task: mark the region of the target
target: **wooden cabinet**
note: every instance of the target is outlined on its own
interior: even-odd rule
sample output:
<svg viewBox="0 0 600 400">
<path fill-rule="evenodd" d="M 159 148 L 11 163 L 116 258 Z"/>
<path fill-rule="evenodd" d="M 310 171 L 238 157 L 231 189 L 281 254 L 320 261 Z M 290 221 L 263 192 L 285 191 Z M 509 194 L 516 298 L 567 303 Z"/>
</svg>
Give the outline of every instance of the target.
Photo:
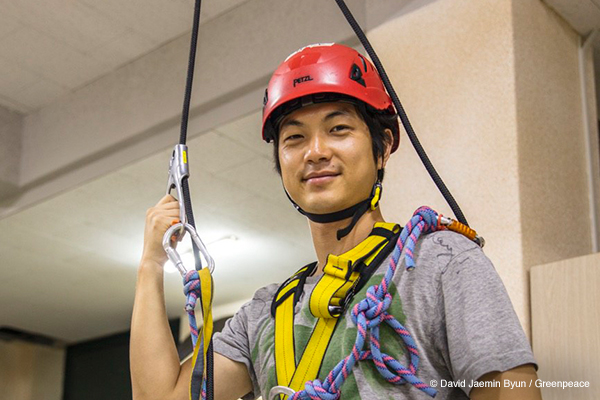
<svg viewBox="0 0 600 400">
<path fill-rule="evenodd" d="M 600 400 L 600 253 L 590 255 L 534 267 L 531 270 L 532 341 L 533 350 L 539 365 L 538 376 L 545 381 L 589 381 L 590 388 L 542 388 L 543 400 Z"/>
</svg>

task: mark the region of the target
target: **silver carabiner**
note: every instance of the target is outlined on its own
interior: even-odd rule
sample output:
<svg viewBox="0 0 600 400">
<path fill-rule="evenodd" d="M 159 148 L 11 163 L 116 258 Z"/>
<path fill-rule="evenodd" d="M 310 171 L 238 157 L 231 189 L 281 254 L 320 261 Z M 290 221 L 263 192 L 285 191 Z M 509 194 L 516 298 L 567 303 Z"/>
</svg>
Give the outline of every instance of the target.
<svg viewBox="0 0 600 400">
<path fill-rule="evenodd" d="M 185 226 L 188 222 L 184 200 L 182 182 L 184 178 L 189 177 L 189 169 L 187 157 L 187 146 L 182 144 L 176 144 L 174 148 L 170 161 L 166 194 L 170 194 L 172 189 L 175 188 L 177 193 L 177 198 L 179 203 L 180 213 L 180 222 Z M 180 234 L 184 233 L 182 228 L 179 233 Z"/>
<path fill-rule="evenodd" d="M 213 273 L 215 266 L 215 262 L 197 233 L 193 226 L 189 224 L 177 223 L 172 226 L 168 229 L 163 237 L 163 247 L 169 259 L 175 266 L 183 277 L 186 275 L 187 271 L 184 266 L 180 256 L 176 250 L 171 245 L 171 237 L 178 232 L 185 231 L 189 232 L 191 238 L 198 248 L 205 260 L 208 268 L 211 274 Z"/>
<path fill-rule="evenodd" d="M 292 389 L 288 387 L 284 386 L 273 386 L 269 393 L 269 400 L 273 400 L 278 396 L 281 394 L 288 396 L 288 398 L 294 395 L 295 391 Z"/>
</svg>

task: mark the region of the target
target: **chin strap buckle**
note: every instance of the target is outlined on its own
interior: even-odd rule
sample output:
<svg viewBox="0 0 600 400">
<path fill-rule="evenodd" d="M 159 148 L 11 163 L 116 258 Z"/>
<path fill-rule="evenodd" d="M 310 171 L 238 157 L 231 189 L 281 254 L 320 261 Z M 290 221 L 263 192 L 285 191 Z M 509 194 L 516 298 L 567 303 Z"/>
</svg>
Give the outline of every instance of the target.
<svg viewBox="0 0 600 400">
<path fill-rule="evenodd" d="M 378 180 L 375 184 L 373 188 L 370 204 L 370 209 L 374 211 L 378 206 L 379 202 L 381 198 L 382 190 L 382 184 L 380 180 Z"/>
</svg>

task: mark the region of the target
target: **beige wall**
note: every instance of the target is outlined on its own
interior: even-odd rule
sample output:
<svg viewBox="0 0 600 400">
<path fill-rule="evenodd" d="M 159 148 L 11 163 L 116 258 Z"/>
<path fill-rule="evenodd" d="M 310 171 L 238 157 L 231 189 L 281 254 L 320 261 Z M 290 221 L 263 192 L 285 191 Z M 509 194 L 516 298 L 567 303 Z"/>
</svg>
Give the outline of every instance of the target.
<svg viewBox="0 0 600 400">
<path fill-rule="evenodd" d="M 61 400 L 63 392 L 63 381 L 65 361 L 65 350 L 16 341 L 5 342 L 0 340 L 0 395 L 3 400 L 35 400 L 39 399 L 50 400 Z"/>
<path fill-rule="evenodd" d="M 3 146 L 0 146 L 0 199 L 13 193 L 17 190 L 19 181 L 19 168 L 21 149 L 21 137 L 20 137 L 22 118 L 19 114 L 8 111 L 0 106 L 0 142 Z"/>
<path fill-rule="evenodd" d="M 600 238 L 597 236 L 600 231 L 600 179 L 600 148 L 599 117 L 598 110 L 600 106 L 598 99 L 600 95 L 600 86 L 597 85 L 596 75 L 600 81 L 600 73 L 596 74 L 596 67 L 600 68 L 600 49 L 594 49 L 591 45 L 591 41 L 585 46 L 582 38 L 580 46 L 585 48 L 581 53 L 580 57 L 583 61 L 581 69 L 584 76 L 582 82 L 585 87 L 585 98 L 582 97 L 582 103 L 585 103 L 587 113 L 584 117 L 584 122 L 588 124 L 589 134 L 588 138 L 589 152 L 588 161 L 590 165 L 588 171 L 590 182 L 591 193 L 588 192 L 592 206 L 590 212 L 594 214 L 595 218 L 590 218 L 591 222 L 595 219 L 596 245 L 596 251 L 600 251 Z M 596 33 L 596 41 L 600 35 Z M 595 62 L 594 56 L 599 61 Z"/>
<path fill-rule="evenodd" d="M 515 35 L 515 65 L 517 89 L 516 96 L 518 131 L 518 150 L 523 241 L 523 260 L 526 269 L 536 265 L 587 254 L 591 252 L 590 224 L 586 168 L 584 127 L 583 123 L 578 53 L 579 36 L 564 20 L 538 0 L 513 1 L 513 11 Z"/>
<path fill-rule="evenodd" d="M 583 130 L 578 68 L 578 38 L 575 32 L 538 0 L 438 0 L 371 31 L 369 36 L 377 48 L 415 129 L 434 164 L 466 214 L 470 224 L 487 239 L 486 254 L 491 258 L 504 282 L 520 319 L 528 333 L 530 328 L 528 269 L 533 265 L 589 253 L 591 249 L 586 167 L 584 161 Z M 389 165 L 383 204 L 388 219 L 405 221 L 416 207 L 425 203 L 449 215 L 450 210 L 426 173 L 407 138 L 403 136 L 404 144 Z"/>
</svg>

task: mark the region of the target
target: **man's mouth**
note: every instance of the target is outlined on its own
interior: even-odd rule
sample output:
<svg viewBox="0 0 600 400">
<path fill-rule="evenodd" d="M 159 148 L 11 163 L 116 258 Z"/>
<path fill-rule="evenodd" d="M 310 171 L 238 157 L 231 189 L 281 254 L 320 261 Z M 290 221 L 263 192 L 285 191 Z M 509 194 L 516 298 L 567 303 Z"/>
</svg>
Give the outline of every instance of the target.
<svg viewBox="0 0 600 400">
<path fill-rule="evenodd" d="M 335 172 L 329 171 L 322 171 L 318 172 L 313 172 L 306 175 L 302 180 L 307 183 L 315 184 L 324 183 L 328 182 L 332 180 L 340 174 Z"/>
</svg>

